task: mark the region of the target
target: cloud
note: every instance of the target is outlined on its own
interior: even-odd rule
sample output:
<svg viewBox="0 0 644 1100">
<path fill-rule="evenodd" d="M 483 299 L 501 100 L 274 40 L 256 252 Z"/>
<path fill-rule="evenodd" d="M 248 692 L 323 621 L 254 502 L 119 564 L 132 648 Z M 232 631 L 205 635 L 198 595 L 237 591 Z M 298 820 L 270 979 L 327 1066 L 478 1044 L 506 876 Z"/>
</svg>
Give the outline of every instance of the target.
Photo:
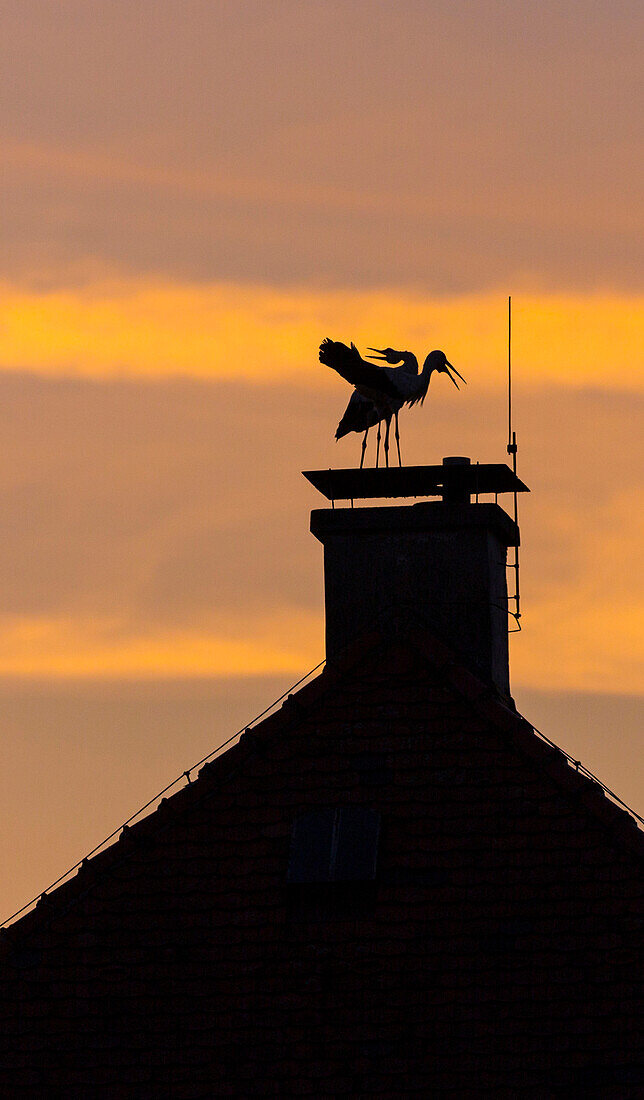
<svg viewBox="0 0 644 1100">
<path fill-rule="evenodd" d="M 638 245 L 640 206 L 617 191 L 615 176 L 590 190 L 575 175 L 571 182 L 546 181 L 540 189 L 534 168 L 517 171 L 521 185 L 504 182 L 496 158 L 487 166 L 467 165 L 459 148 L 439 162 L 452 164 L 456 178 L 437 177 L 432 166 L 409 170 L 422 183 L 401 185 L 397 172 L 390 180 L 377 171 L 331 179 L 322 166 L 317 175 L 286 172 L 276 163 L 270 170 L 255 162 L 241 165 L 142 162 L 117 150 L 20 149 L 2 166 L 6 245 L 0 257 L 0 277 L 11 280 L 28 277 L 35 285 L 61 285 L 87 271 L 116 271 L 127 278 L 347 288 L 400 286 L 435 295 L 465 294 L 503 287 L 515 292 L 545 287 L 567 293 L 611 290 L 628 294 L 642 290 Z M 302 146 L 298 131 L 280 138 L 289 151 Z M 374 151 L 388 159 L 392 143 L 402 130 L 396 125 L 388 148 Z M 334 164 L 337 158 L 330 135 L 325 158 Z M 627 181 L 639 172 L 636 166 L 623 173 Z"/>
<path fill-rule="evenodd" d="M 79 288 L 40 291 L 8 285 L 2 287 L 0 361 L 6 369 L 32 370 L 42 375 L 96 378 L 162 378 L 183 377 L 213 380 L 243 380 L 267 385 L 287 380 L 315 388 L 330 387 L 329 373 L 317 364 L 317 347 L 323 334 L 365 345 L 411 346 L 421 354 L 438 345 L 447 349 L 451 359 L 474 385 L 503 385 L 506 356 L 506 302 L 503 293 L 442 298 L 395 290 L 348 292 L 280 289 L 243 285 L 186 285 L 132 280 L 99 283 Z M 638 341 L 644 307 L 642 297 L 601 294 L 569 296 L 520 294 L 514 304 L 514 348 L 517 376 L 526 383 L 596 386 L 609 389 L 640 389 L 644 375 Z"/>
<path fill-rule="evenodd" d="M 132 623 L 119 623 L 116 618 L 106 620 L 73 618 L 49 619 L 42 616 L 0 618 L 0 677 L 37 680 L 78 679 L 107 679 L 129 680 L 282 675 L 299 676 L 322 659 L 320 624 L 318 618 L 293 609 L 274 615 L 263 621 L 256 618 L 245 631 L 238 620 L 227 623 L 228 630 L 222 635 L 195 630 L 167 631 L 160 628 L 148 635 L 132 632 Z"/>
<path fill-rule="evenodd" d="M 507 177 L 492 183 L 497 170 L 496 156 L 478 170 L 488 176 L 485 187 L 472 194 L 468 174 L 461 165 L 471 155 L 473 118 L 465 118 L 451 140 L 461 169 L 442 161 L 419 189 L 413 181 L 425 168 L 421 160 L 403 179 L 380 164 L 381 146 L 396 137 L 400 156 L 408 163 L 419 157 L 419 147 L 407 113 L 390 109 L 369 117 L 352 111 L 343 118 L 284 128 L 266 144 L 264 170 L 250 163 L 236 172 L 220 163 L 185 164 L 141 159 L 110 148 L 67 146 L 30 142 L 6 142 L 0 150 L 0 163 L 8 178 L 47 178 L 50 187 L 84 188 L 141 193 L 147 197 L 168 195 L 176 201 L 232 202 L 242 210 L 254 205 L 318 214 L 347 214 L 427 220 L 486 219 L 529 227 L 535 224 L 535 203 L 544 188 L 538 172 L 517 191 Z M 552 196 L 549 205 L 537 211 L 542 228 L 568 232 L 581 229 L 587 232 L 591 221 L 595 231 L 630 233 L 641 227 L 638 209 L 601 203 L 603 187 L 597 187 L 598 194 L 586 189 L 573 206 L 569 196 Z M 325 164 L 326 150 L 337 139 L 339 128 L 356 159 L 352 169 Z M 497 140 L 516 141 L 516 135 L 497 134 Z M 288 158 L 290 171 L 287 177 L 280 169 Z M 543 161 L 537 165 L 543 174 Z"/>
</svg>

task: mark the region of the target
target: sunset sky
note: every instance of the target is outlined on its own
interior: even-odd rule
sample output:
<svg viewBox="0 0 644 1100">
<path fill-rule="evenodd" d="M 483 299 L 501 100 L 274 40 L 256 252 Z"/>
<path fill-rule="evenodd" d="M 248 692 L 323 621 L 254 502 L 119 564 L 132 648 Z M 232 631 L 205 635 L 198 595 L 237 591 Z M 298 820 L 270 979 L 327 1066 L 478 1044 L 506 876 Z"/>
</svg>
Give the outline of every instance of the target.
<svg viewBox="0 0 644 1100">
<path fill-rule="evenodd" d="M 0 436 L 3 536 L 0 542 L 0 699 L 2 716 L 0 920 L 36 893 L 170 780 L 234 732 L 323 657 L 322 554 L 308 530 L 308 511 L 321 503 L 299 471 L 358 462 L 359 437 L 332 441 L 348 396 L 346 384 L 319 364 L 316 351 L 322 337 L 426 352 L 440 346 L 469 383 L 460 393 L 437 376 L 425 405 L 400 416 L 405 462 L 438 462 L 449 453 L 505 461 L 507 295 L 513 295 L 515 402 L 520 474 L 533 492 L 521 500 L 523 632 L 511 638 L 511 683 L 520 711 L 642 812 L 644 785 L 638 718 L 644 693 L 641 484 L 643 463 L 641 4 L 624 0 L 260 0 L 57 0 L 6 0 L 0 37 L 2 222 L 5 238 L 0 254 Z"/>
</svg>

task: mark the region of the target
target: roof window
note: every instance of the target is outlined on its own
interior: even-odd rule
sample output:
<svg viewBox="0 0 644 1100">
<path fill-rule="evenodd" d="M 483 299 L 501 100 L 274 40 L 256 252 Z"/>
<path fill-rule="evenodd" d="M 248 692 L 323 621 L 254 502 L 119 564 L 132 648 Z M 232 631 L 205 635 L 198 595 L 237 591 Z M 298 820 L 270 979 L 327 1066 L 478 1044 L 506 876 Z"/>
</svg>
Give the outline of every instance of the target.
<svg viewBox="0 0 644 1100">
<path fill-rule="evenodd" d="M 361 807 L 347 806 L 326 808 L 299 814 L 293 824 L 287 882 L 292 883 L 366 882 L 375 880 L 380 826 L 380 815 L 378 811 Z"/>
</svg>

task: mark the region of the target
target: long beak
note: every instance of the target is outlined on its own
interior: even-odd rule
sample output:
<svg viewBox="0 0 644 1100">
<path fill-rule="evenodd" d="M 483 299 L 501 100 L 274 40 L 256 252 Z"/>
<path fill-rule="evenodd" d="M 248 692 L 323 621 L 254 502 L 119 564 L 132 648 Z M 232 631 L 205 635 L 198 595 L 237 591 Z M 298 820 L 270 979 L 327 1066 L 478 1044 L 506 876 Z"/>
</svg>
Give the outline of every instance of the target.
<svg viewBox="0 0 644 1100">
<path fill-rule="evenodd" d="M 369 348 L 366 350 L 378 352 L 378 355 L 370 355 L 366 357 L 375 360 L 385 360 L 386 362 L 387 357 L 382 353 L 384 349 Z"/>
<path fill-rule="evenodd" d="M 466 381 L 460 373 L 454 368 L 452 364 L 446 361 L 446 366 L 450 368 L 457 376 L 465 384 L 467 384 Z M 458 389 L 458 385 L 455 380 L 452 376 L 448 370 L 448 373 L 450 377 Z"/>
</svg>

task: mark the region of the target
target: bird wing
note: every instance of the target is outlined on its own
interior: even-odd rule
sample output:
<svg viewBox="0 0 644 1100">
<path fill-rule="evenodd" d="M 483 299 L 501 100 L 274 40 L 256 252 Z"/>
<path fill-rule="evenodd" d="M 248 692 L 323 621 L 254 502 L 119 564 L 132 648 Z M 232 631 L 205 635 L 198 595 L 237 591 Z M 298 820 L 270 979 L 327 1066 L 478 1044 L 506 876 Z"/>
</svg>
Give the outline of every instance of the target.
<svg viewBox="0 0 644 1100">
<path fill-rule="evenodd" d="M 396 371 L 394 382 L 397 388 L 397 393 L 399 397 L 405 404 L 410 403 L 415 403 L 426 390 L 427 386 L 421 375 L 416 374 L 404 369 L 402 366 L 397 368 L 388 368 L 387 373 Z"/>
<path fill-rule="evenodd" d="M 320 344 L 319 355 L 319 361 L 333 369 L 354 386 L 364 388 L 386 397 L 396 398 L 400 396 L 400 390 L 389 376 L 389 370 L 363 360 L 353 342 L 349 348 L 344 343 L 332 341 L 327 338 Z"/>
<path fill-rule="evenodd" d="M 354 390 L 336 431 L 336 441 L 351 432 L 362 432 L 379 423 L 386 415 L 385 411 L 378 407 L 370 400 L 360 395 L 358 391 Z"/>
</svg>

